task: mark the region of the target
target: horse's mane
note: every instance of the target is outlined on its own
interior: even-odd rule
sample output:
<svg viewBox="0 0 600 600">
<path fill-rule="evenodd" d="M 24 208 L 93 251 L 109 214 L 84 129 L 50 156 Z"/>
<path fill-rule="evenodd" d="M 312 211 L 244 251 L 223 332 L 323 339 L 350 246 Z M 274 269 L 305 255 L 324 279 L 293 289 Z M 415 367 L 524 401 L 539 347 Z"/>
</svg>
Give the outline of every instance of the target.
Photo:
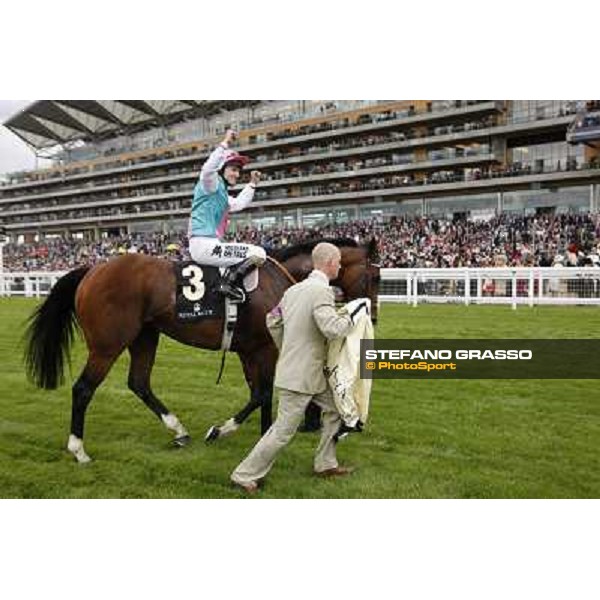
<svg viewBox="0 0 600 600">
<path fill-rule="evenodd" d="M 302 254 L 310 254 L 316 245 L 322 242 L 327 242 L 339 247 L 359 247 L 359 244 L 354 240 L 350 238 L 337 238 L 333 239 L 323 238 L 310 240 L 296 245 L 282 248 L 271 248 L 267 249 L 267 254 L 280 262 L 285 261 Z"/>
</svg>

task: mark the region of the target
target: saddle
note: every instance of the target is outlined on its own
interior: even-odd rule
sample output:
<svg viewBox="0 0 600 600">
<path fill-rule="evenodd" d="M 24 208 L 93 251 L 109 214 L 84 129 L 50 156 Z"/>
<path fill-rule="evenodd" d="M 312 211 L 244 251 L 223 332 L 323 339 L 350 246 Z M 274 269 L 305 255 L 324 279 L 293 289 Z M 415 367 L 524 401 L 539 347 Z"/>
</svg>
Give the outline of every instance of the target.
<svg viewBox="0 0 600 600">
<path fill-rule="evenodd" d="M 173 267 L 176 281 L 175 300 L 175 314 L 178 321 L 186 323 L 195 323 L 207 319 L 225 319 L 222 346 L 224 350 L 229 349 L 238 315 L 238 304 L 217 291 L 222 281 L 227 268 L 220 268 L 189 261 L 173 262 Z M 258 269 L 254 269 L 243 278 L 243 286 L 246 293 L 254 291 L 258 286 L 259 276 Z"/>
</svg>

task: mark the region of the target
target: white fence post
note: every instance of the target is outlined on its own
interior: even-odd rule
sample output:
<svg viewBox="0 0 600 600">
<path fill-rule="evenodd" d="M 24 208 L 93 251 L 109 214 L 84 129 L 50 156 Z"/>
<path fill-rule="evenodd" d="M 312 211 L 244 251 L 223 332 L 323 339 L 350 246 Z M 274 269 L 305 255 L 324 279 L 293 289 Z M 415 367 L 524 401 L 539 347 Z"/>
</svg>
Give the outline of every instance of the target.
<svg viewBox="0 0 600 600">
<path fill-rule="evenodd" d="M 413 307 L 417 307 L 418 297 L 418 274 L 415 272 L 413 272 Z"/>
<path fill-rule="evenodd" d="M 529 287 L 528 291 L 529 297 L 529 306 L 532 307 L 534 306 L 534 273 L 532 269 L 529 273 L 529 284 L 528 282 Z"/>
<path fill-rule="evenodd" d="M 470 278 L 469 271 L 468 268 L 465 272 L 465 304 L 467 307 L 470 303 Z"/>
<path fill-rule="evenodd" d="M 512 309 L 516 311 L 517 305 L 517 284 L 516 271 L 512 270 L 512 303 Z"/>
</svg>

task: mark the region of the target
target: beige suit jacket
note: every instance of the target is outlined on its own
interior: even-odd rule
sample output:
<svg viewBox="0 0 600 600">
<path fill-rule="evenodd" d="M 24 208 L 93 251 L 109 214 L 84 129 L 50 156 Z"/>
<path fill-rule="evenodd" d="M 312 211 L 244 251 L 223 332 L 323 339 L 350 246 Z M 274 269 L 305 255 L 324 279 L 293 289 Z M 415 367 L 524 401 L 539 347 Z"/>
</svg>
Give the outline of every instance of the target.
<svg viewBox="0 0 600 600">
<path fill-rule="evenodd" d="M 352 321 L 348 315 L 341 315 L 336 311 L 333 292 L 325 275 L 321 272 L 315 270 L 303 281 L 290 287 L 285 293 L 279 305 L 267 315 L 267 326 L 280 352 L 274 384 L 277 387 L 305 394 L 320 394 L 326 390 L 327 384 L 324 373 L 327 356 L 327 341 L 345 336 L 352 329 Z"/>
</svg>

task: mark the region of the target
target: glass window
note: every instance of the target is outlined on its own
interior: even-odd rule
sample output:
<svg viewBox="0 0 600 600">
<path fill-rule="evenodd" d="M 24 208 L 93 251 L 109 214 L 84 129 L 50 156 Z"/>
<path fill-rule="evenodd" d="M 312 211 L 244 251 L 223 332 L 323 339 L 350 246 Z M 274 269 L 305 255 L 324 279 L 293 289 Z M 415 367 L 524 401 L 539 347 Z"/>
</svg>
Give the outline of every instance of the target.
<svg viewBox="0 0 600 600">
<path fill-rule="evenodd" d="M 512 148 L 512 162 L 517 163 L 524 167 L 530 167 L 533 173 L 571 170 L 580 168 L 584 162 L 584 147 L 580 145 L 576 146 L 572 146 L 565 142 L 556 142 L 552 143 Z"/>
<path fill-rule="evenodd" d="M 297 219 L 295 214 L 293 215 L 284 215 L 282 219 L 284 227 L 296 227 L 297 223 Z"/>
<path fill-rule="evenodd" d="M 247 212 L 244 215 L 244 212 L 231 215 L 230 222 L 230 227 L 236 229 L 234 228 L 238 227 L 251 224 L 252 220 L 251 214 Z"/>
<path fill-rule="evenodd" d="M 327 212 L 325 208 L 319 208 L 317 209 L 309 209 L 303 210 L 302 219 L 302 225 L 305 227 L 309 227 L 313 226 L 327 222 Z"/>
<path fill-rule="evenodd" d="M 252 225 L 259 228 L 270 228 L 276 226 L 280 220 L 279 214 L 266 214 L 259 216 L 254 216 L 252 219 Z"/>
<path fill-rule="evenodd" d="M 396 215 L 421 215 L 422 211 L 422 199 L 412 199 L 410 200 L 404 200 L 400 202 L 396 205 Z"/>
<path fill-rule="evenodd" d="M 576 186 L 578 187 L 532 190 L 526 190 L 511 192 L 505 192 L 503 196 L 503 207 L 506 212 L 524 212 L 533 209 L 541 208 L 554 209 L 558 212 L 567 212 L 571 211 L 576 212 L 589 210 L 590 200 L 590 195 L 589 186 Z"/>
<path fill-rule="evenodd" d="M 394 202 L 387 202 L 389 203 L 365 204 L 360 205 L 359 212 L 359 218 L 363 219 L 380 218 L 386 218 L 398 214 L 398 204 Z"/>
<path fill-rule="evenodd" d="M 509 103 L 509 122 L 515 123 L 539 120 L 558 117 L 573 114 L 574 112 L 573 106 L 578 101 L 554 100 L 516 100 Z"/>
<path fill-rule="evenodd" d="M 455 213 L 466 213 L 469 217 L 473 211 L 487 211 L 496 210 L 498 202 L 496 194 L 483 194 L 485 195 L 464 196 L 460 196 L 444 198 L 426 199 L 426 214 L 431 215 L 451 215 Z"/>
</svg>

